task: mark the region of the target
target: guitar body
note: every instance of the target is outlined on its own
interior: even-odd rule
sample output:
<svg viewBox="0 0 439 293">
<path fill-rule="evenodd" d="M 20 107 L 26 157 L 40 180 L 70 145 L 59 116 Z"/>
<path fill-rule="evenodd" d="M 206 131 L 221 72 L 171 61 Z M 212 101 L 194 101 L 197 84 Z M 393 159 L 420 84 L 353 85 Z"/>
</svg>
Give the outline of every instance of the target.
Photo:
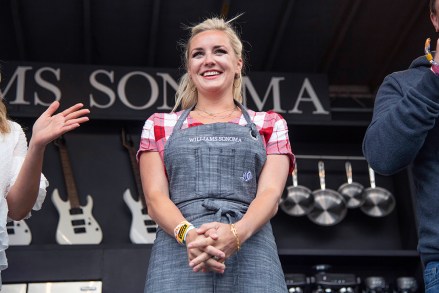
<svg viewBox="0 0 439 293">
<path fill-rule="evenodd" d="M 103 236 L 102 231 L 98 223 L 94 218 L 92 214 L 93 201 L 90 195 L 87 196 L 87 202 L 86 206 L 72 209 L 69 202 L 62 200 L 57 189 L 54 189 L 52 196 L 52 200 L 59 214 L 59 220 L 57 228 L 56 237 L 57 243 L 62 245 L 69 244 L 99 244 L 102 240 Z M 77 212 L 72 213 L 73 209 Z"/>
<path fill-rule="evenodd" d="M 123 198 L 130 210 L 132 215 L 132 220 L 130 230 L 130 239 L 132 243 L 139 244 L 152 244 L 156 237 L 157 224 L 152 220 L 148 214 L 144 212 L 146 210 L 143 206 L 141 200 L 134 200 L 129 189 L 128 189 L 123 193 Z"/>
<path fill-rule="evenodd" d="M 9 240 L 9 244 L 10 246 L 21 245 L 28 245 L 31 243 L 32 237 L 31 232 L 27 224 L 24 220 L 19 220 L 21 221 L 11 221 L 7 223 L 7 231 Z"/>
</svg>

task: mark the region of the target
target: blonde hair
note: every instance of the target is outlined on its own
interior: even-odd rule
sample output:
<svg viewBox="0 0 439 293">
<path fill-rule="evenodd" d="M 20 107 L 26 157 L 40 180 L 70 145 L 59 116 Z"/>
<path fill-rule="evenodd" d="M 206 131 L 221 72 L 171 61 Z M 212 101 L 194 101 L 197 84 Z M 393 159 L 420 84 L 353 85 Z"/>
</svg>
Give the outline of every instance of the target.
<svg viewBox="0 0 439 293">
<path fill-rule="evenodd" d="M 0 134 L 5 134 L 10 132 L 10 125 L 8 122 L 8 120 L 6 106 L 3 101 L 3 98 L 1 92 L 0 93 Z M 1 72 L 0 74 L 0 82 L 1 80 Z"/>
<path fill-rule="evenodd" d="M 186 72 L 180 79 L 178 88 L 175 97 L 175 105 L 172 111 L 174 112 L 180 105 L 182 109 L 188 109 L 197 103 L 198 95 L 197 90 L 187 71 L 189 60 L 189 47 L 192 40 L 196 35 L 202 32 L 212 30 L 222 31 L 228 36 L 233 50 L 237 58 L 243 60 L 244 64 L 243 47 L 242 42 L 235 29 L 230 23 L 240 16 L 239 15 L 228 21 L 217 17 L 209 18 L 198 24 L 188 28 L 191 32 L 188 40 L 182 46 L 184 50 L 183 57 L 184 61 L 183 61 Z M 241 103 L 242 103 L 242 72 L 235 76 L 235 79 L 233 85 L 233 99 Z"/>
</svg>

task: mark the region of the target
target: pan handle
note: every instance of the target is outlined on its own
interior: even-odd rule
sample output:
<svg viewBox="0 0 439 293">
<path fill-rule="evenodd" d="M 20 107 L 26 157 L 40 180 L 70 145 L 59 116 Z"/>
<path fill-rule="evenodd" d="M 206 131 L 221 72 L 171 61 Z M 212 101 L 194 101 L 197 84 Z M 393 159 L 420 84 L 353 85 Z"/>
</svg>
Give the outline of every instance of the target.
<svg viewBox="0 0 439 293">
<path fill-rule="evenodd" d="M 376 186 L 375 179 L 375 175 L 374 170 L 369 166 L 371 165 L 368 165 L 369 173 L 370 182 L 371 188 L 375 188 Z"/>
<path fill-rule="evenodd" d="M 319 161 L 318 163 L 319 173 L 320 182 L 321 190 L 325 190 L 326 185 L 325 184 L 325 174 L 324 163 L 323 161 Z"/>
<path fill-rule="evenodd" d="M 294 168 L 292 172 L 292 176 L 293 186 L 296 187 L 298 186 L 297 171 L 297 162 L 294 163 Z"/>
<path fill-rule="evenodd" d="M 353 181 L 352 176 L 352 167 L 350 162 L 348 160 L 345 164 L 345 168 L 347 177 L 347 182 L 348 184 L 352 184 Z"/>
</svg>

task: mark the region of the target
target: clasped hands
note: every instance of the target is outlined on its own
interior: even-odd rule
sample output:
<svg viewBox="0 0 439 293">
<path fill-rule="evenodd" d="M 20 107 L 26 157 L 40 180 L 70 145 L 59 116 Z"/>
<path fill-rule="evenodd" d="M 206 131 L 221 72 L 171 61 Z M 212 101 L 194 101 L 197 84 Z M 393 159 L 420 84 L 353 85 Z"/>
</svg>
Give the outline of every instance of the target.
<svg viewBox="0 0 439 293">
<path fill-rule="evenodd" d="M 195 272 L 206 272 L 213 271 L 219 273 L 224 273 L 225 267 L 224 261 L 237 251 L 236 239 L 230 228 L 230 224 L 226 224 L 217 222 L 209 222 L 211 223 L 206 223 L 196 229 L 189 230 L 186 240 L 189 265 L 193 270 Z"/>
</svg>

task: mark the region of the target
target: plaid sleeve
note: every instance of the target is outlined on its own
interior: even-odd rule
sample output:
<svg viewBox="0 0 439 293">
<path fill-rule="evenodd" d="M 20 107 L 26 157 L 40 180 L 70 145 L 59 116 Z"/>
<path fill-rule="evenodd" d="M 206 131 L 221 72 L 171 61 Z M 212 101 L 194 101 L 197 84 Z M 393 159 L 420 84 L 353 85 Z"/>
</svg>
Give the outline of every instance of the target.
<svg viewBox="0 0 439 293">
<path fill-rule="evenodd" d="M 145 121 L 141 134 L 140 144 L 139 149 L 137 153 L 137 160 L 139 160 L 140 154 L 145 151 L 158 151 L 157 147 L 155 131 L 156 126 L 155 128 L 157 117 L 157 113 L 156 113 L 152 115 Z"/>
<path fill-rule="evenodd" d="M 268 140 L 266 145 L 266 149 L 267 155 L 274 154 L 284 154 L 288 156 L 290 160 L 290 173 L 294 170 L 295 157 L 291 148 L 289 137 L 287 124 L 285 120 L 282 116 L 274 112 L 270 112 L 266 114 L 273 117 L 269 119 L 271 126 L 271 135 L 266 138 Z"/>
</svg>

